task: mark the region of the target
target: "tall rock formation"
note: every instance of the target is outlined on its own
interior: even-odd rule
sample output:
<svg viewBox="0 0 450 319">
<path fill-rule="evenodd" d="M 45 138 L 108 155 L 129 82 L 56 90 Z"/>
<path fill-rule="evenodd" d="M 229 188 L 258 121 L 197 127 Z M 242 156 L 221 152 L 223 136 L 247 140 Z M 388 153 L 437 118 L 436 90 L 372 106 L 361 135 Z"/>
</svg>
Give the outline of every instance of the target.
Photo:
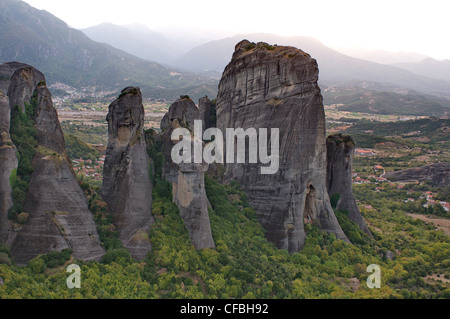
<svg viewBox="0 0 450 319">
<path fill-rule="evenodd" d="M 327 149 L 327 181 L 326 183 L 329 196 L 331 197 L 335 194 L 339 194 L 339 199 L 335 208 L 342 210 L 347 210 L 349 219 L 357 223 L 361 230 L 371 236 L 371 234 L 360 212 L 353 194 L 352 187 L 352 169 L 353 155 L 355 144 L 352 138 L 348 135 L 336 134 L 328 137 L 326 141 Z"/>
<path fill-rule="evenodd" d="M 70 248 L 74 257 L 83 260 L 98 260 L 104 253 L 92 214 L 89 210 L 86 197 L 78 183 L 70 161 L 66 153 L 63 133 L 48 89 L 42 73 L 30 66 L 24 66 L 18 68 L 11 77 L 8 93 L 11 110 L 17 109 L 35 123 L 37 148 L 32 163 L 32 172 L 23 209 L 28 218 L 22 228 L 18 230 L 12 241 L 11 251 L 18 264 L 24 264 L 36 256 L 50 252 Z M 24 113 L 26 103 L 33 105 L 34 111 Z"/>
<path fill-rule="evenodd" d="M 210 248 L 214 248 L 215 244 L 212 235 L 208 210 L 209 202 L 206 195 L 204 180 L 204 173 L 207 169 L 208 165 L 204 163 L 182 163 L 178 164 L 174 163 L 171 157 L 171 151 L 173 147 L 178 141 L 171 141 L 171 135 L 174 129 L 181 127 L 185 127 L 193 131 L 194 120 L 201 120 L 199 111 L 193 101 L 188 98 L 182 98 L 173 103 L 161 124 L 162 132 L 163 150 L 165 159 L 163 169 L 163 178 L 172 184 L 173 199 L 179 208 L 180 214 L 188 231 L 192 243 L 196 249 Z"/>
<path fill-rule="evenodd" d="M 101 192 L 103 199 L 107 204 L 112 215 L 114 223 L 119 233 L 119 237 L 123 244 L 130 252 L 135 259 L 144 259 L 146 255 L 151 249 L 151 245 L 148 235 L 151 225 L 155 222 L 151 213 L 152 199 L 152 184 L 149 172 L 149 162 L 144 135 L 144 111 L 140 89 L 136 87 L 128 87 L 123 89 L 119 97 L 110 104 L 107 118 L 109 139 L 107 148 L 103 174 L 103 181 Z"/>
<path fill-rule="evenodd" d="M 440 163 L 429 164 L 424 166 L 411 168 L 393 172 L 389 172 L 384 175 L 384 177 L 397 181 L 407 182 L 424 181 L 428 182 L 435 186 L 441 187 L 445 187 L 450 185 L 450 162 L 442 162 Z"/>
<path fill-rule="evenodd" d="M 14 182 L 15 176 L 17 173 L 17 168 L 18 162 L 16 154 L 16 148 L 10 137 L 10 110 L 9 99 L 1 89 L 0 91 L 0 243 L 11 244 L 7 242 L 11 236 L 12 228 L 7 216 L 9 209 L 13 206 L 12 193 L 12 185 Z"/>
<path fill-rule="evenodd" d="M 226 128 L 256 128 L 279 129 L 279 170 L 274 174 L 260 175 L 260 167 L 268 165 L 247 163 L 241 164 L 225 164 L 224 181 L 235 179 L 240 183 L 248 195 L 250 202 L 256 210 L 260 221 L 265 229 L 268 240 L 275 243 L 278 248 L 294 252 L 299 251 L 305 243 L 306 234 L 303 223 L 316 223 L 322 230 L 336 234 L 337 238 L 348 240 L 339 225 L 331 206 L 325 182 L 326 178 L 325 116 L 320 89 L 317 84 L 318 76 L 317 62 L 306 53 L 293 47 L 273 46 L 263 43 L 254 43 L 244 40 L 237 44 L 231 61 L 225 69 L 220 82 L 217 100 L 217 127 L 225 132 Z"/>
<path fill-rule="evenodd" d="M 215 114 L 215 107 L 216 109 L 215 103 L 212 102 L 209 98 L 205 96 L 199 99 L 198 110 L 199 108 L 199 115 L 202 120 L 203 131 L 204 130 L 205 130 L 212 127 L 216 127 Z"/>
</svg>

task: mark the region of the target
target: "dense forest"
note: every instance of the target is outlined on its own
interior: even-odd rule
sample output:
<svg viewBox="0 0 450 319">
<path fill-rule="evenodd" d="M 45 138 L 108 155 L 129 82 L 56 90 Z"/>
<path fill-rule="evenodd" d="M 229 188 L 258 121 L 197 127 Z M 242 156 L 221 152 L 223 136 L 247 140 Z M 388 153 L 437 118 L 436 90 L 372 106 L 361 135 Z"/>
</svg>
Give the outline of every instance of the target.
<svg viewBox="0 0 450 319">
<path fill-rule="evenodd" d="M 94 215 L 102 244 L 107 252 L 99 262 L 85 262 L 71 259 L 70 251 L 56 252 L 35 258 L 25 267 L 15 266 L 7 248 L 0 247 L 0 277 L 3 283 L 0 287 L 0 298 L 213 298 L 281 298 L 285 299 L 336 298 L 450 298 L 450 240 L 443 232 L 420 220 L 409 217 L 406 213 L 422 208 L 404 202 L 404 194 L 388 188 L 386 192 L 375 192 L 373 185 L 354 185 L 355 196 L 364 204 L 370 203 L 374 209 L 361 209 L 374 238 L 361 232 L 355 223 L 348 219 L 345 211 L 336 211 L 339 222 L 352 244 L 344 242 L 310 224 L 306 224 L 307 236 L 306 245 L 300 252 L 291 254 L 277 248 L 266 240 L 263 229 L 256 219 L 256 213 L 238 184 L 222 185 L 211 176 L 205 178 L 206 191 L 212 207 L 209 212 L 216 249 L 195 250 L 190 243 L 188 233 L 172 199 L 171 185 L 161 179 L 162 152 L 160 142 L 147 130 L 146 139 L 153 165 L 152 178 L 154 184 L 152 212 L 156 220 L 149 235 L 153 248 L 144 261 L 133 260 L 121 244 L 106 205 L 100 198 L 99 187 L 80 180 L 82 188 L 88 196 L 91 210 Z M 67 264 L 78 264 L 81 268 L 81 288 L 69 290 L 65 282 L 69 275 L 66 271 Z M 367 280 L 371 273 L 366 270 L 371 263 L 381 267 L 381 287 L 372 289 L 367 286 Z"/>
</svg>

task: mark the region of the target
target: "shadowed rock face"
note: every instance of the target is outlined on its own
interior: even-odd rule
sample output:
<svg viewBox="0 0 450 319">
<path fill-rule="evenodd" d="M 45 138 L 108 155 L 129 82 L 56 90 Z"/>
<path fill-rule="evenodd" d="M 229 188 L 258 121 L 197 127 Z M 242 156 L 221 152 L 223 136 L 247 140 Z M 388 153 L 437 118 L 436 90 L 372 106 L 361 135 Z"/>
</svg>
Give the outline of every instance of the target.
<svg viewBox="0 0 450 319">
<path fill-rule="evenodd" d="M 359 210 L 354 197 L 352 189 L 352 166 L 353 154 L 355 146 L 353 139 L 349 136 L 339 134 L 328 136 L 326 141 L 327 149 L 327 185 L 328 193 L 330 197 L 336 194 L 340 195 L 336 208 L 342 210 L 347 210 L 349 219 L 355 222 L 359 225 L 360 229 L 369 235 L 371 234 Z"/>
<path fill-rule="evenodd" d="M 208 200 L 206 194 L 204 182 L 204 173 L 209 166 L 205 164 L 186 163 L 176 164 L 171 160 L 171 151 L 173 147 L 177 142 L 171 140 L 171 135 L 174 129 L 180 127 L 184 127 L 193 129 L 194 120 L 200 120 L 199 111 L 191 99 L 181 99 L 172 104 L 161 125 L 163 129 L 162 136 L 164 156 L 165 158 L 163 169 L 163 178 L 172 184 L 173 198 L 179 209 L 182 218 L 188 231 L 192 243 L 196 249 L 210 248 L 214 248 L 215 244 L 212 236 L 208 211 Z"/>
<path fill-rule="evenodd" d="M 331 207 L 325 182 L 326 172 L 325 117 L 320 90 L 317 83 L 318 77 L 318 69 L 316 61 L 302 51 L 292 47 L 270 46 L 264 43 L 253 44 L 245 40 L 237 44 L 231 61 L 225 69 L 220 82 L 217 100 L 217 127 L 225 132 L 226 128 L 256 128 L 267 128 L 269 132 L 273 128 L 279 128 L 279 171 L 271 175 L 260 175 L 260 164 L 229 164 L 225 164 L 224 181 L 237 180 L 248 194 L 250 202 L 258 213 L 258 217 L 266 231 L 267 240 L 274 242 L 278 248 L 294 252 L 298 251 L 304 246 L 306 235 L 303 223 L 315 223 L 323 230 L 335 234 L 339 238 L 347 240 L 339 225 Z"/>
<path fill-rule="evenodd" d="M 11 81 L 11 77 L 17 69 L 30 66 L 17 62 L 8 62 L 0 65 L 0 241 L 10 246 L 15 234 L 7 216 L 9 209 L 13 206 L 12 193 L 12 188 L 10 184 L 10 180 L 11 174 L 17 169 L 18 161 L 16 153 L 17 151 L 16 147 L 12 141 L 10 135 L 10 128 L 11 110 L 14 104 L 10 105 L 10 100 L 7 94 Z M 12 98 L 16 101 L 16 96 Z"/>
<path fill-rule="evenodd" d="M 212 101 L 207 98 L 209 97 L 203 97 L 199 99 L 199 104 L 198 110 L 199 108 L 199 114 L 202 121 L 203 130 L 205 130 L 212 127 L 216 127 L 216 123 L 214 123 L 212 118 L 211 117 L 211 113 L 212 113 L 215 106 Z"/>
<path fill-rule="evenodd" d="M 33 67 L 29 66 L 23 66 L 18 69 L 22 70 L 19 72 L 15 71 L 10 80 L 13 85 L 9 85 L 8 91 L 8 95 L 10 102 L 11 109 L 13 109 L 15 105 L 19 106 L 24 113 L 25 111 L 25 107 L 24 103 L 30 101 L 36 87 L 40 83 L 45 83 L 45 78 L 43 74 L 39 71 Z"/>
<path fill-rule="evenodd" d="M 161 122 L 161 130 L 163 131 L 170 126 L 171 123 L 176 119 L 180 125 L 184 127 L 189 127 L 189 126 L 193 127 L 194 123 L 194 120 L 198 120 L 201 119 L 199 111 L 195 104 L 191 99 L 187 98 L 179 98 L 176 102 L 172 104 L 168 111 L 163 118 Z"/>
<path fill-rule="evenodd" d="M 12 242 L 11 251 L 18 264 L 24 264 L 36 256 L 50 252 L 70 248 L 74 257 L 83 260 L 97 260 L 105 253 L 100 244 L 99 238 L 92 214 L 89 210 L 87 200 L 76 178 L 66 152 L 64 139 L 56 111 L 53 106 L 51 95 L 45 83 L 42 73 L 31 67 L 27 66 L 17 69 L 11 78 L 11 83 L 8 90 L 9 94 L 10 105 L 24 109 L 24 103 L 31 103 L 31 98 L 35 93 L 37 100 L 34 118 L 37 137 L 38 147 L 32 163 L 33 169 L 24 206 L 24 212 L 30 214 L 25 224 L 17 233 Z"/>
<path fill-rule="evenodd" d="M 101 192 L 103 200 L 107 203 L 122 242 L 124 247 L 128 249 L 133 257 L 137 259 L 144 259 L 146 255 L 151 249 L 151 245 L 148 235 L 151 225 L 155 222 L 151 213 L 152 199 L 152 185 L 149 173 L 149 162 L 143 130 L 144 126 L 144 111 L 140 89 L 135 87 L 128 87 L 123 90 L 118 98 L 109 107 L 109 112 L 107 116 L 109 138 L 105 161 L 103 181 Z"/>
<path fill-rule="evenodd" d="M 10 138 L 10 113 L 9 98 L 0 90 L 0 242 L 7 243 L 7 245 L 11 234 L 12 228 L 7 217 L 9 209 L 13 206 L 12 194 L 12 190 L 10 182 L 10 178 L 17 166 L 18 162 L 16 154 L 16 148 Z"/>
</svg>

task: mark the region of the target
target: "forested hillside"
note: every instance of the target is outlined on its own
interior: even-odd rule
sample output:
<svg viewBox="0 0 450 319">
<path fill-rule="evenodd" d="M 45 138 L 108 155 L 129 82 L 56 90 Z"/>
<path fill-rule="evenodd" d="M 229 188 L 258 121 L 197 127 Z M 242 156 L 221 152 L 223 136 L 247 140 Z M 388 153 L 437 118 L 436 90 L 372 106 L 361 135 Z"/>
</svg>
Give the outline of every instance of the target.
<svg viewBox="0 0 450 319">
<path fill-rule="evenodd" d="M 336 212 L 344 231 L 353 244 L 346 243 L 310 224 L 306 225 L 308 235 L 305 246 L 299 253 L 289 254 L 285 251 L 277 249 L 265 239 L 263 229 L 257 221 L 255 211 L 249 206 L 246 196 L 237 184 L 222 185 L 211 177 L 206 177 L 205 183 L 208 197 L 211 203 L 210 215 L 212 232 L 218 249 L 195 250 L 189 243 L 189 237 L 176 206 L 172 201 L 170 184 L 161 180 L 161 144 L 147 133 L 149 152 L 155 165 L 153 177 L 154 186 L 152 211 L 157 221 L 150 234 L 152 249 L 144 261 L 132 260 L 128 251 L 122 247 L 107 210 L 98 193 L 99 189 L 84 182 L 82 186 L 89 199 L 91 210 L 94 214 L 102 243 L 107 252 L 100 262 L 83 262 L 70 259 L 70 252 L 53 253 L 35 258 L 25 267 L 15 267 L 5 246 L 0 249 L 0 276 L 4 282 L 0 289 L 0 297 L 5 298 L 365 298 L 450 298 L 449 271 L 450 240 L 443 232 L 435 230 L 433 226 L 407 216 L 410 207 L 403 205 L 402 196 L 378 198 L 364 195 L 372 192 L 363 185 L 355 187 L 355 195 L 365 203 L 372 203 L 375 210 L 361 209 L 374 238 L 370 238 L 348 219 L 345 212 Z M 67 274 L 65 266 L 69 263 L 75 263 L 81 266 L 82 281 L 80 289 L 68 289 L 66 285 Z M 369 274 L 366 267 L 371 264 L 378 264 L 381 268 L 381 289 L 368 289 L 366 282 Z"/>
</svg>

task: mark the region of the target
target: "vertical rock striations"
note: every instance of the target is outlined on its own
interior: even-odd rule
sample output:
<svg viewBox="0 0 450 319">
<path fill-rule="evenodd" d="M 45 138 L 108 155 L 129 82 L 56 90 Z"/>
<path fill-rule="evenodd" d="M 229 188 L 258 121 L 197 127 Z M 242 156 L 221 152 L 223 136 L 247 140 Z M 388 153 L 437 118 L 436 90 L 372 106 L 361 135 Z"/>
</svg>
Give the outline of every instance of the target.
<svg viewBox="0 0 450 319">
<path fill-rule="evenodd" d="M 326 141 L 327 149 L 327 186 L 329 197 L 339 193 L 339 199 L 336 208 L 342 210 L 347 210 L 349 219 L 357 223 L 361 230 L 370 235 L 371 234 L 359 210 L 354 197 L 352 189 L 352 168 L 353 154 L 355 145 L 353 139 L 349 136 L 340 134 L 336 134 L 328 137 Z"/>
<path fill-rule="evenodd" d="M 216 127 L 215 114 L 215 105 L 212 101 L 207 98 L 209 97 L 201 97 L 199 101 L 199 114 L 202 121 L 203 130 L 205 130 L 212 127 Z"/>
<path fill-rule="evenodd" d="M 130 252 L 135 259 L 144 259 L 146 255 L 151 249 L 151 245 L 148 235 L 151 225 L 155 222 L 151 213 L 152 199 L 152 185 L 149 172 L 149 162 L 144 135 L 144 111 L 140 89 L 136 87 L 126 87 L 121 93 L 118 99 L 110 104 L 107 118 L 109 139 L 106 154 L 103 176 L 103 182 L 101 192 L 103 199 L 107 204 L 112 215 L 114 223 L 119 233 L 119 237 L 123 244 Z"/>
<path fill-rule="evenodd" d="M 11 109 L 24 115 L 34 122 L 37 146 L 32 162 L 32 170 L 28 191 L 23 208 L 24 212 L 29 215 L 27 221 L 18 232 L 12 243 L 11 250 L 18 264 L 24 264 L 37 255 L 69 248 L 75 258 L 83 260 L 97 260 L 105 253 L 100 244 L 99 238 L 92 214 L 89 210 L 87 200 L 77 180 L 66 152 L 64 139 L 56 111 L 53 105 L 50 92 L 45 84 L 45 79 L 41 73 L 32 67 L 26 66 L 16 70 L 11 78 L 8 92 Z M 31 114 L 26 104 L 30 105 L 34 108 Z"/>
<path fill-rule="evenodd" d="M 17 151 L 16 147 L 12 141 L 10 135 L 10 130 L 11 108 L 8 93 L 11 77 L 17 69 L 28 66 L 26 64 L 15 62 L 8 62 L 0 65 L 0 243 L 5 243 L 10 246 L 15 234 L 8 216 L 9 209 L 13 206 L 12 191 L 12 187 L 16 179 L 18 161 L 16 153 Z M 15 101 L 18 97 L 12 96 Z"/>
<path fill-rule="evenodd" d="M 212 235 L 208 210 L 208 200 L 206 194 L 204 182 L 204 173 L 208 167 L 208 164 L 198 163 L 183 163 L 177 164 L 172 161 L 171 154 L 172 147 L 178 142 L 171 140 L 171 135 L 174 129 L 181 127 L 189 128 L 193 131 L 194 120 L 200 120 L 200 116 L 199 111 L 192 100 L 183 97 L 172 104 L 161 125 L 162 131 L 163 149 L 165 159 L 163 169 L 163 178 L 172 184 L 173 198 L 179 209 L 182 218 L 188 231 L 192 243 L 196 249 L 210 248 L 214 248 L 215 244 Z"/>
<path fill-rule="evenodd" d="M 11 237 L 12 228 L 9 220 L 8 219 L 8 211 L 13 206 L 12 191 L 12 187 L 15 182 L 15 177 L 17 173 L 17 168 L 18 162 L 16 154 L 16 148 L 10 137 L 10 113 L 9 98 L 0 89 L 0 243 L 10 244 L 8 242 Z"/>
<path fill-rule="evenodd" d="M 322 230 L 336 234 L 337 238 L 348 240 L 339 225 L 331 206 L 325 182 L 326 176 L 325 117 L 320 90 L 318 86 L 318 67 L 316 61 L 302 51 L 292 47 L 272 46 L 265 43 L 254 44 L 244 40 L 237 44 L 231 61 L 225 69 L 219 85 L 217 100 L 217 127 L 225 133 L 226 128 L 256 128 L 279 129 L 279 171 L 271 175 L 260 175 L 260 167 L 266 165 L 246 163 L 242 164 L 225 164 L 225 181 L 235 179 L 242 185 L 258 214 L 259 219 L 265 229 L 268 240 L 274 242 L 278 248 L 294 252 L 299 251 L 304 244 L 306 235 L 303 223 L 316 223 Z"/>
</svg>

